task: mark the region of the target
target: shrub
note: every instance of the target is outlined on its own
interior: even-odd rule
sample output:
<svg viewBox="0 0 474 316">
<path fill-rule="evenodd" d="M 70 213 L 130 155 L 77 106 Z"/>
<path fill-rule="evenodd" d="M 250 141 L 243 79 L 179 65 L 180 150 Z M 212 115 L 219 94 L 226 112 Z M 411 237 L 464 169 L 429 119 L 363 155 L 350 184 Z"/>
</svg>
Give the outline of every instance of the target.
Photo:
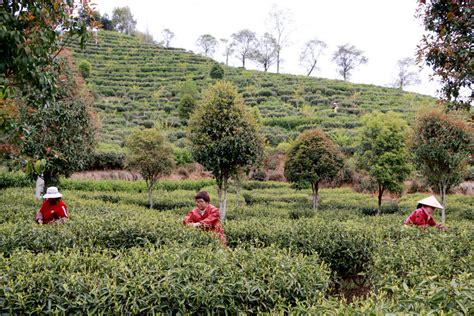
<svg viewBox="0 0 474 316">
<path fill-rule="evenodd" d="M 86 60 L 83 60 L 79 63 L 78 68 L 78 69 L 83 78 L 86 79 L 90 77 L 91 69 L 92 67 L 90 62 Z"/>
<path fill-rule="evenodd" d="M 214 79 L 223 79 L 224 77 L 224 71 L 223 67 L 219 64 L 218 63 L 214 63 L 210 71 L 210 77 Z"/>
</svg>

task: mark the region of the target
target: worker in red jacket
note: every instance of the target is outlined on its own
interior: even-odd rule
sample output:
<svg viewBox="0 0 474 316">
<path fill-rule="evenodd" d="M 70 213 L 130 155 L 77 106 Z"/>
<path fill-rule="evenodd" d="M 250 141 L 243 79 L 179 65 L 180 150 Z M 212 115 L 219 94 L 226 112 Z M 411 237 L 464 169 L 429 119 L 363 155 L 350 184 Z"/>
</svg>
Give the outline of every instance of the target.
<svg viewBox="0 0 474 316">
<path fill-rule="evenodd" d="M 226 243 L 226 239 L 222 227 L 220 223 L 220 214 L 219 209 L 214 206 L 210 203 L 210 197 L 207 191 L 202 191 L 197 193 L 195 197 L 196 207 L 187 214 L 183 220 L 183 224 L 192 227 L 201 229 L 205 231 L 209 231 L 216 235 L 225 245 Z"/>
<path fill-rule="evenodd" d="M 404 222 L 405 225 L 428 226 L 433 226 L 443 230 L 447 229 L 442 225 L 436 223 L 432 216 L 433 213 L 436 208 L 443 209 L 443 206 L 438 202 L 434 196 L 429 197 L 418 201 L 417 209 L 408 216 Z"/>
<path fill-rule="evenodd" d="M 61 200 L 62 194 L 59 192 L 57 187 L 48 187 L 46 194 L 42 197 L 45 199 L 40 209 L 36 215 L 36 221 L 40 224 L 47 224 L 52 222 L 60 224 L 65 222 L 68 218 L 67 205 Z"/>
</svg>

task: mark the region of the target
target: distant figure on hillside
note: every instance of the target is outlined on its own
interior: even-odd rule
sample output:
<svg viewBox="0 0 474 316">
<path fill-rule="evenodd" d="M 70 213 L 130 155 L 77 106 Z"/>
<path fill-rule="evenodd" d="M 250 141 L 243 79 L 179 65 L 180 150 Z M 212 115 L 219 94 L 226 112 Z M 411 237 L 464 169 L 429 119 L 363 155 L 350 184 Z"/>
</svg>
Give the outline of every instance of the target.
<svg viewBox="0 0 474 316">
<path fill-rule="evenodd" d="M 220 214 L 219 209 L 214 206 L 210 203 L 210 197 L 207 191 L 201 191 L 196 194 L 195 199 L 196 207 L 187 214 L 183 220 L 183 224 L 195 228 L 199 228 L 205 231 L 209 231 L 216 235 L 221 241 L 225 246 L 226 242 L 225 235 L 220 223 Z"/>
<path fill-rule="evenodd" d="M 36 221 L 40 224 L 47 224 L 52 222 L 54 223 L 61 224 L 65 222 L 68 218 L 67 205 L 61 200 L 62 194 L 59 192 L 57 187 L 48 187 L 46 194 L 42 197 L 45 199 L 40 209 L 36 215 Z"/>
<path fill-rule="evenodd" d="M 434 196 L 429 197 L 418 201 L 417 209 L 410 214 L 404 222 L 405 225 L 428 226 L 433 226 L 439 228 L 437 229 L 446 230 L 445 226 L 436 223 L 432 216 L 432 214 L 436 208 L 443 209 L 443 206 L 438 202 Z"/>
</svg>

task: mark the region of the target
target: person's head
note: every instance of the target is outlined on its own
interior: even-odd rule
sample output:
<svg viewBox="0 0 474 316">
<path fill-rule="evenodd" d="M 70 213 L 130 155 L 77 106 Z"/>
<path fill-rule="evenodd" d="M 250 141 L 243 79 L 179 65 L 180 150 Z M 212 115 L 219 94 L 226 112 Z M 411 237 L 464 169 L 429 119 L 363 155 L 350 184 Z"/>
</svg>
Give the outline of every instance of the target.
<svg viewBox="0 0 474 316">
<path fill-rule="evenodd" d="M 61 199 L 62 195 L 59 191 L 57 187 L 48 187 L 46 193 L 43 197 L 43 198 L 48 200 L 49 203 L 54 205 L 55 204 Z"/>
<path fill-rule="evenodd" d="M 443 207 L 437 200 L 434 196 L 430 196 L 430 197 L 423 199 L 419 201 L 418 202 L 417 208 L 419 208 L 423 207 L 423 209 L 431 215 L 434 211 L 436 208 L 443 209 Z"/>
<path fill-rule="evenodd" d="M 205 209 L 210 202 L 210 197 L 207 191 L 199 191 L 195 196 L 195 198 L 196 206 L 201 210 Z"/>
</svg>

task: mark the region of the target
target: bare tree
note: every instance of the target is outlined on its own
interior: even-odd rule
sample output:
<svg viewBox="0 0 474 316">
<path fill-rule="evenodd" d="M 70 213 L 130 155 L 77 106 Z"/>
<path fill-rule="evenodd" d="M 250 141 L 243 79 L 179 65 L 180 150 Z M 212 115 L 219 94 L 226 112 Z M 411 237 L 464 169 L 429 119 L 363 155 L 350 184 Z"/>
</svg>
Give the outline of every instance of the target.
<svg viewBox="0 0 474 316">
<path fill-rule="evenodd" d="M 202 51 L 205 56 L 211 56 L 214 54 L 216 47 L 218 43 L 217 39 L 213 36 L 209 34 L 204 34 L 199 36 L 198 40 L 196 41 L 196 45 L 201 48 Z"/>
<path fill-rule="evenodd" d="M 228 65 L 229 56 L 230 56 L 234 53 L 235 47 L 235 43 L 231 41 L 228 39 L 223 38 L 219 40 L 223 43 L 224 47 L 224 55 L 226 60 L 225 62 L 227 67 Z"/>
<path fill-rule="evenodd" d="M 321 54 L 322 54 L 323 50 L 327 48 L 327 44 L 323 41 L 319 40 L 315 38 L 305 43 L 305 44 L 300 55 L 300 64 L 304 66 L 307 72 L 307 76 L 310 76 L 313 71 L 317 69 L 317 63 Z"/>
<path fill-rule="evenodd" d="M 403 90 L 404 87 L 411 85 L 415 85 L 421 83 L 418 73 L 411 69 L 416 65 L 414 58 L 407 57 L 397 61 L 398 71 L 398 75 L 395 82 L 393 86 Z"/>
<path fill-rule="evenodd" d="M 172 39 L 173 39 L 175 35 L 172 31 L 167 28 L 166 28 L 162 30 L 163 42 L 164 46 L 168 48 L 170 47 L 170 43 Z"/>
<path fill-rule="evenodd" d="M 255 33 L 247 29 L 243 29 L 231 35 L 236 48 L 236 52 L 237 56 L 241 59 L 242 63 L 242 67 L 245 68 L 245 62 L 247 58 L 251 57 L 254 51 L 256 43 L 256 37 Z"/>
<path fill-rule="evenodd" d="M 275 38 L 269 33 L 265 33 L 258 41 L 255 50 L 253 54 L 252 59 L 263 66 L 265 72 L 267 72 L 270 66 L 275 62 L 276 58 L 276 50 L 277 50 Z"/>
<path fill-rule="evenodd" d="M 359 65 L 367 63 L 368 59 L 363 55 L 363 51 L 359 50 L 353 45 L 347 44 L 343 44 L 345 45 L 338 46 L 338 48 L 334 54 L 332 60 L 336 62 L 337 66 L 339 66 L 338 72 L 343 78 L 346 82 L 350 78 L 352 70 L 353 70 Z"/>
<path fill-rule="evenodd" d="M 271 34 L 272 34 L 276 41 L 276 59 L 277 73 L 281 72 L 280 71 L 281 55 L 281 50 L 289 44 L 290 27 L 293 23 L 293 16 L 290 10 L 288 9 L 279 8 L 277 5 L 274 5 L 271 10 L 268 17 L 267 21 L 271 30 Z"/>
</svg>

